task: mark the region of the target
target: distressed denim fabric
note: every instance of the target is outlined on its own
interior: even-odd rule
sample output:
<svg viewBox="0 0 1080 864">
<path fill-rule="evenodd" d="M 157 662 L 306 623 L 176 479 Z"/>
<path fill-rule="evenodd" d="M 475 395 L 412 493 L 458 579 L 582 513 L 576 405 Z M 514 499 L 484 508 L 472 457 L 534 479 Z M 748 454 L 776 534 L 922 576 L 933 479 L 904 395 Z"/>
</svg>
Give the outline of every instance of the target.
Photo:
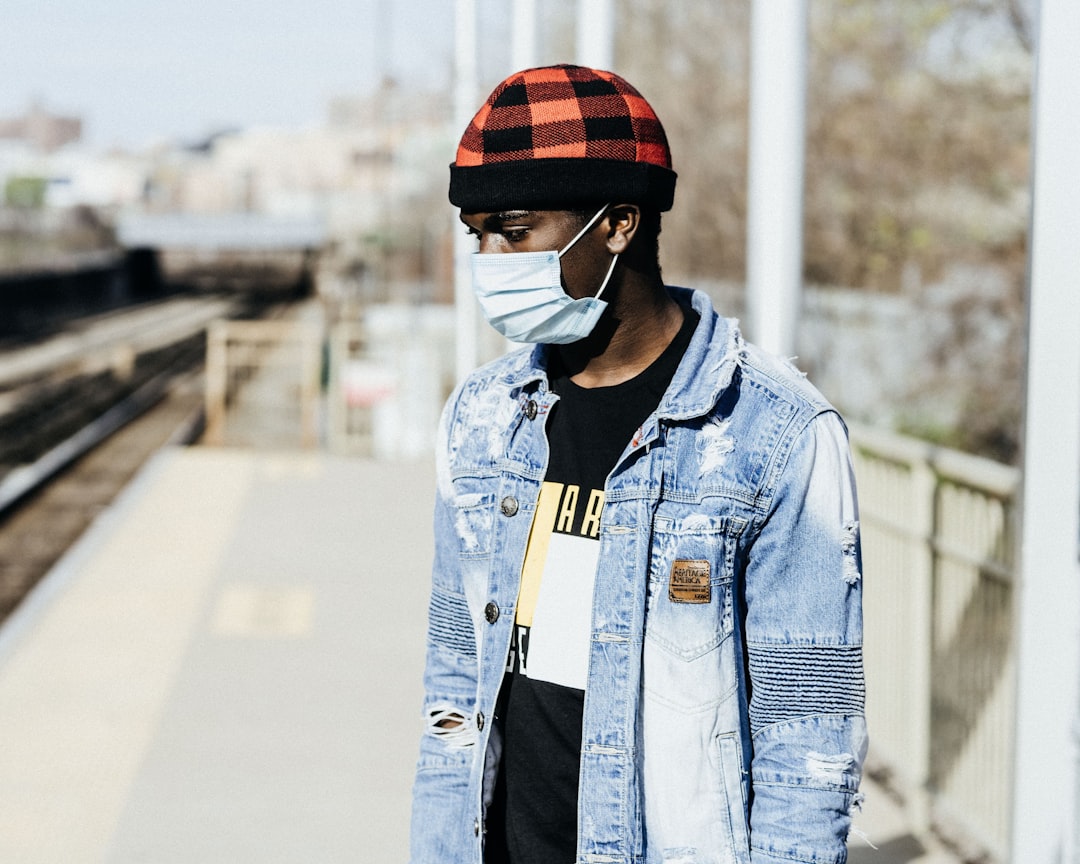
<svg viewBox="0 0 1080 864">
<path fill-rule="evenodd" d="M 861 643 L 861 567 L 856 500 L 845 428 L 835 412 L 792 366 L 742 342 L 734 322 L 717 316 L 705 294 L 686 291 L 702 319 L 662 402 L 630 442 L 607 481 L 582 732 L 577 864 L 695 864 L 842 862 L 866 744 Z M 545 419 L 556 398 L 547 388 L 544 346 L 507 355 L 477 371 L 459 387 L 444 411 L 438 451 L 436 533 L 425 678 L 425 719 L 414 788 L 411 857 L 414 864 L 482 861 L 484 817 L 501 748 L 491 718 L 509 647 L 521 565 L 547 461 Z M 699 581 L 689 594 L 671 576 L 688 572 Z"/>
</svg>

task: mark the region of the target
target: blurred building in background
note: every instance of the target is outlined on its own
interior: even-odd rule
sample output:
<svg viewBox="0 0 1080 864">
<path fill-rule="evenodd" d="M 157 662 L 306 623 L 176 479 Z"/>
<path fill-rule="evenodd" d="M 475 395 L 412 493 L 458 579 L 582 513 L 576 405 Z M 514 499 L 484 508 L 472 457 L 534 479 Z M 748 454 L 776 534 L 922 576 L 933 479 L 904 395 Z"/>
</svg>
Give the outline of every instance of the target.
<svg viewBox="0 0 1080 864">
<path fill-rule="evenodd" d="M 0 118 L 0 141 L 7 140 L 21 141 L 37 150 L 51 152 L 64 145 L 79 141 L 82 134 L 82 118 L 55 115 L 46 110 L 40 103 L 33 103 L 22 117 Z"/>
</svg>

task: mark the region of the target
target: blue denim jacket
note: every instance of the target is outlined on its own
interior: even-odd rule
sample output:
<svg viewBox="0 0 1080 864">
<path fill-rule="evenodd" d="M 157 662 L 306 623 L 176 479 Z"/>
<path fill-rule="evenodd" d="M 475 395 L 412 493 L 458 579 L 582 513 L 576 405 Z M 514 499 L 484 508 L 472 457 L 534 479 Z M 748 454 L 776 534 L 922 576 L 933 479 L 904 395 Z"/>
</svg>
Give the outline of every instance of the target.
<svg viewBox="0 0 1080 864">
<path fill-rule="evenodd" d="M 836 413 L 793 367 L 743 342 L 733 321 L 717 316 L 705 294 L 691 292 L 701 319 L 668 391 L 627 447 L 607 481 L 595 588 L 579 782 L 577 864 L 690 864 L 842 862 L 866 744 L 861 649 L 861 567 L 855 494 L 845 429 Z M 509 648 L 523 556 L 547 461 L 546 416 L 557 398 L 547 387 L 544 346 L 511 353 L 476 371 L 458 389 L 444 410 L 438 454 L 435 543 L 425 678 L 425 725 L 414 788 L 410 857 L 414 864 L 482 862 L 485 812 L 501 749 L 492 716 Z M 698 602 L 673 602 L 668 592 L 672 571 L 689 565 L 709 581 Z"/>
</svg>

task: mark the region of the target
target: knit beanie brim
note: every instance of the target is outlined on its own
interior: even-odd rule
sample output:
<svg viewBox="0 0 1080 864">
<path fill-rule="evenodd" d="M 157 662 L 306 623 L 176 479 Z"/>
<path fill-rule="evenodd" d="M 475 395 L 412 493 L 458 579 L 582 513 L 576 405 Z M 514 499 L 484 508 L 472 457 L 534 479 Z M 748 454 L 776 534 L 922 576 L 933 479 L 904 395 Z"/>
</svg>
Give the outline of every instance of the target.
<svg viewBox="0 0 1080 864">
<path fill-rule="evenodd" d="M 664 129 L 649 104 L 629 83 L 611 72 L 563 65 L 527 70 L 512 75 L 499 85 L 469 124 L 450 169 L 449 201 L 466 212 L 488 212 L 513 208 L 561 209 L 606 202 L 637 203 L 665 211 L 672 208 L 676 178 Z"/>
<path fill-rule="evenodd" d="M 462 167 L 451 164 L 449 198 L 451 203 L 466 212 L 490 212 L 512 208 L 547 209 L 571 209 L 580 205 L 591 205 L 609 202 L 634 203 L 651 206 L 661 211 L 670 210 L 673 204 L 676 175 L 673 171 L 652 164 L 609 160 L 568 158 L 494 163 L 480 166 Z"/>
</svg>

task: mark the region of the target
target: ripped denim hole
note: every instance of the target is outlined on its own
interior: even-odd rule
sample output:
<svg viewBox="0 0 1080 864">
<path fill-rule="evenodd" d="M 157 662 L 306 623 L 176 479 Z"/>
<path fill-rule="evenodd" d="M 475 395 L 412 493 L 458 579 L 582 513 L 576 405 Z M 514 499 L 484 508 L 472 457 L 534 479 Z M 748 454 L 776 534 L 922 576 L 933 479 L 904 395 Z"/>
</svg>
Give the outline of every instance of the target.
<svg viewBox="0 0 1080 864">
<path fill-rule="evenodd" d="M 815 780 L 822 782 L 836 783 L 842 781 L 848 771 L 855 763 L 854 755 L 846 753 L 831 756 L 813 752 L 809 752 L 806 758 L 806 765 L 809 775 Z"/>
<path fill-rule="evenodd" d="M 855 585 L 861 578 L 857 556 L 859 533 L 859 521 L 847 521 L 843 527 L 842 549 L 843 565 L 842 574 L 844 581 L 851 585 Z"/>
<path fill-rule="evenodd" d="M 464 749 L 474 746 L 478 740 L 478 731 L 472 718 L 464 715 L 455 706 L 448 704 L 440 704 L 432 707 L 428 713 L 428 731 L 435 737 L 444 742 L 447 747 L 457 749 Z"/>
<path fill-rule="evenodd" d="M 694 847 L 675 847 L 662 850 L 662 864 L 695 864 L 698 860 L 698 850 Z"/>
</svg>

